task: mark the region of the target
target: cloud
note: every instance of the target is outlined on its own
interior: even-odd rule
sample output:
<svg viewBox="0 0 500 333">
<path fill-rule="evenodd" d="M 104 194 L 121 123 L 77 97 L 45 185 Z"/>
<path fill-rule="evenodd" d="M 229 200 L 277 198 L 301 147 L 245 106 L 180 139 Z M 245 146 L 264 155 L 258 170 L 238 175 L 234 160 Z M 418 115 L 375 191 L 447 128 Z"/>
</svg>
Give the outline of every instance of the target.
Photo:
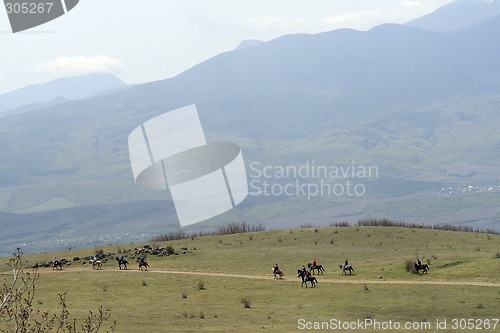
<svg viewBox="0 0 500 333">
<path fill-rule="evenodd" d="M 401 6 L 406 7 L 410 7 L 408 8 L 414 7 L 418 7 L 422 6 L 422 5 L 421 1 L 409 0 L 402 0 L 400 3 Z"/>
<path fill-rule="evenodd" d="M 379 20 L 380 10 L 369 10 L 367 11 L 353 11 L 338 15 L 334 15 L 323 18 L 307 19 L 296 17 L 286 17 L 259 15 L 245 18 L 239 24 L 246 29 L 258 34 L 263 34 L 270 33 L 274 35 L 278 35 L 292 33 L 315 33 L 342 28 L 368 29 Z"/>
<path fill-rule="evenodd" d="M 358 11 L 348 12 L 343 14 L 331 16 L 324 20 L 326 22 L 337 27 L 349 27 L 361 29 L 367 29 L 371 27 L 374 23 L 372 22 L 380 21 L 380 17 L 382 13 L 381 10 L 377 9 L 377 10 Z"/>
<path fill-rule="evenodd" d="M 41 72 L 61 75 L 80 75 L 99 72 L 114 72 L 118 71 L 123 67 L 123 63 L 119 60 L 107 55 L 85 56 L 79 56 L 69 57 L 65 56 L 56 58 L 40 65 L 39 68 Z"/>
</svg>

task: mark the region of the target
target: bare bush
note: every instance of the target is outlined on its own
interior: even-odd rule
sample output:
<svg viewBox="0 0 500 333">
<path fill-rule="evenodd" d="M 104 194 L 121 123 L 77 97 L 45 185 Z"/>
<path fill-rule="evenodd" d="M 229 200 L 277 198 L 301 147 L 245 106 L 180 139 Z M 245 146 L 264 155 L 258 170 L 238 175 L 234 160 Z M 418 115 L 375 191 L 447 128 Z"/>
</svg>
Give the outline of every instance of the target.
<svg viewBox="0 0 500 333">
<path fill-rule="evenodd" d="M 195 232 L 189 233 L 183 229 L 179 229 L 175 231 L 171 231 L 165 234 L 161 235 L 157 235 L 150 239 L 151 242 L 155 242 L 168 241 L 188 239 L 194 240 L 198 237 L 207 236 L 213 236 L 231 234 L 245 233 L 254 232 L 265 231 L 265 227 L 261 224 L 257 225 L 251 225 L 245 222 L 235 223 L 237 222 L 233 222 L 218 227 L 217 230 L 209 232 Z"/>
<path fill-rule="evenodd" d="M 417 272 L 415 268 L 415 264 L 413 260 L 407 259 L 405 261 L 405 268 L 407 272 L 410 272 L 414 274 L 417 274 Z"/>
<path fill-rule="evenodd" d="M 252 232 L 264 231 L 265 227 L 262 225 L 251 225 L 245 222 L 243 222 L 237 223 L 233 222 L 219 227 L 217 231 L 218 236 L 219 235 L 234 234 Z"/>
<path fill-rule="evenodd" d="M 250 308 L 251 306 L 251 302 L 249 298 L 245 296 L 245 298 L 244 296 L 241 300 L 242 305 L 243 304 L 245 308 Z"/>
<path fill-rule="evenodd" d="M 1 332 L 14 332 L 19 333 L 23 332 L 38 333 L 52 332 L 71 333 L 83 332 L 84 333 L 97 333 L 109 318 L 111 314 L 109 310 L 103 310 L 103 306 L 99 307 L 96 315 L 92 311 L 84 321 L 81 327 L 77 328 L 77 323 L 76 319 L 71 320 L 69 312 L 65 301 L 66 293 L 59 294 L 61 309 L 60 313 L 51 316 L 48 312 L 35 311 L 33 306 L 35 297 L 35 285 L 39 278 L 36 268 L 29 271 L 25 270 L 21 249 L 17 247 L 17 251 L 9 260 L 8 265 L 12 270 L 13 275 L 11 285 L 4 284 L 0 291 L 0 324 L 2 324 Z M 115 321 L 107 332 L 114 332 L 116 324 Z M 44 303 L 37 302 L 39 305 Z"/>
<path fill-rule="evenodd" d="M 500 234 L 494 230 L 488 229 L 476 229 L 470 226 L 464 225 L 446 224 L 424 225 L 423 223 L 419 224 L 415 223 L 409 223 L 392 221 L 387 219 L 364 219 L 358 221 L 358 226 L 372 226 L 395 227 L 399 227 L 421 229 L 442 230 L 447 231 L 468 232 L 472 232 L 490 234 Z"/>
</svg>

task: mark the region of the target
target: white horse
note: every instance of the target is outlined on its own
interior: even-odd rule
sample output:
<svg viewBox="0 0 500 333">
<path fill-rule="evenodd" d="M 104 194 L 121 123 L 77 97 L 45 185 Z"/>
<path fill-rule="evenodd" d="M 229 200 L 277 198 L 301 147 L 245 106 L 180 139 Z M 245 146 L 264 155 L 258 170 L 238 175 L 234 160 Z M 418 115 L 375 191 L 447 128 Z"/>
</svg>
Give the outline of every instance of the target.
<svg viewBox="0 0 500 333">
<path fill-rule="evenodd" d="M 92 263 L 93 269 L 94 270 L 98 269 L 99 270 L 103 269 L 102 268 L 102 261 L 100 260 L 91 260 L 90 262 Z"/>
</svg>

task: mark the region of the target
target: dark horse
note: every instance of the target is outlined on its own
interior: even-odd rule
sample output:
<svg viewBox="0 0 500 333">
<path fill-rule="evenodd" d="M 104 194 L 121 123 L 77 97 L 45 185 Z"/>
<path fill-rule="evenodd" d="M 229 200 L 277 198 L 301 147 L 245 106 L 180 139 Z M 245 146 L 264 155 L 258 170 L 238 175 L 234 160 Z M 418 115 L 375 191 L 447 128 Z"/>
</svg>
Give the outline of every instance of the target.
<svg viewBox="0 0 500 333">
<path fill-rule="evenodd" d="M 118 263 L 120 271 L 122 269 L 122 265 L 123 265 L 125 270 L 128 270 L 127 265 L 129 264 L 127 260 L 118 258 L 117 256 L 116 259 L 116 260 Z"/>
<path fill-rule="evenodd" d="M 352 266 L 350 265 L 339 265 L 339 267 L 342 271 L 343 274 L 347 274 L 347 271 L 349 271 L 349 274 L 353 274 L 351 273 L 355 271 L 354 270 Z"/>
<path fill-rule="evenodd" d="M 139 269 L 142 271 L 144 266 L 146 272 L 150 266 L 149 265 L 146 261 L 142 261 L 138 260 Z"/>
<path fill-rule="evenodd" d="M 53 271 L 54 269 L 58 270 L 62 270 L 63 269 L 63 265 L 61 261 L 57 260 L 53 263 Z"/>
<path fill-rule="evenodd" d="M 314 265 L 310 263 L 307 264 L 309 271 L 313 273 L 314 275 L 314 271 L 316 270 L 318 271 L 318 275 L 319 273 L 323 274 L 325 270 L 322 265 Z"/>
<path fill-rule="evenodd" d="M 427 274 L 429 269 L 429 268 L 428 264 L 421 264 L 415 263 L 415 269 L 416 273 L 420 275 L 424 273 Z M 422 273 L 418 272 L 421 270 L 422 270 Z"/>
<path fill-rule="evenodd" d="M 299 269 L 297 272 L 299 278 L 300 276 L 302 280 L 301 287 L 303 287 L 304 283 L 307 289 L 307 282 L 309 282 L 311 283 L 311 287 L 315 287 L 315 286 L 318 282 L 318 280 L 316 278 L 309 275 L 306 275 L 305 272 Z"/>
</svg>

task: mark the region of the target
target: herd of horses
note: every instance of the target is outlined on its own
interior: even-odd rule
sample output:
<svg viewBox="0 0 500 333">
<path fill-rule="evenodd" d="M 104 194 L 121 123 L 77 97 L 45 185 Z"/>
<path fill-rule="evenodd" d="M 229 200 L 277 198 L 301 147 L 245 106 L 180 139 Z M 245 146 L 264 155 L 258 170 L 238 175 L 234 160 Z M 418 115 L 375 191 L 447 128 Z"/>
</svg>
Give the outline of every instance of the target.
<svg viewBox="0 0 500 333">
<path fill-rule="evenodd" d="M 314 276 L 315 270 L 319 276 L 319 274 L 324 274 L 325 270 L 323 266 L 319 264 L 313 265 L 312 263 L 308 263 L 307 266 L 309 271 L 305 270 L 305 267 L 297 270 L 297 274 L 302 280 L 301 287 L 305 286 L 308 287 L 307 283 L 311 283 L 311 287 L 315 287 L 318 281 Z M 354 272 L 354 268 L 350 265 L 338 265 L 343 274 L 347 274 L 348 271 L 350 275 Z M 283 279 L 285 276 L 284 272 L 280 269 L 276 271 L 274 267 L 272 268 L 274 279 Z"/>
<path fill-rule="evenodd" d="M 128 268 L 129 262 L 123 258 L 120 258 L 116 257 L 116 260 L 118 264 L 120 270 L 125 269 L 123 270 L 128 270 Z M 95 270 L 101 270 L 103 265 L 103 261 L 99 260 L 90 260 L 89 262 L 92 266 L 94 271 Z M 150 266 L 145 260 L 141 261 L 140 259 L 137 259 L 136 263 L 138 264 L 138 269 L 142 271 L 142 270 L 146 270 L 147 271 Z M 53 264 L 53 270 L 62 270 L 63 268 L 63 263 L 60 261 L 54 261 Z"/>
<path fill-rule="evenodd" d="M 311 283 L 311 287 L 315 287 L 318 281 L 313 275 L 316 271 L 318 275 L 320 274 L 324 274 L 325 270 L 322 265 L 308 263 L 309 272 L 305 268 L 297 270 L 297 276 L 302 279 L 301 287 L 305 286 L 308 287 L 306 283 Z M 428 264 L 415 263 L 415 270 L 417 275 L 426 274 L 429 270 Z M 115 257 L 120 270 L 128 270 L 129 262 L 122 257 L 121 258 Z M 354 272 L 354 268 L 350 265 L 340 264 L 339 268 L 343 274 L 347 274 L 348 271 L 350 275 Z M 144 269 L 147 271 L 150 266 L 145 260 L 137 259 L 138 269 L 142 271 Z M 90 260 L 94 271 L 102 269 L 103 262 L 100 260 Z M 282 279 L 286 276 L 281 269 L 277 270 L 273 266 L 273 271 L 274 279 Z M 62 270 L 63 266 L 62 262 L 56 260 L 53 264 L 53 270 Z"/>
</svg>

